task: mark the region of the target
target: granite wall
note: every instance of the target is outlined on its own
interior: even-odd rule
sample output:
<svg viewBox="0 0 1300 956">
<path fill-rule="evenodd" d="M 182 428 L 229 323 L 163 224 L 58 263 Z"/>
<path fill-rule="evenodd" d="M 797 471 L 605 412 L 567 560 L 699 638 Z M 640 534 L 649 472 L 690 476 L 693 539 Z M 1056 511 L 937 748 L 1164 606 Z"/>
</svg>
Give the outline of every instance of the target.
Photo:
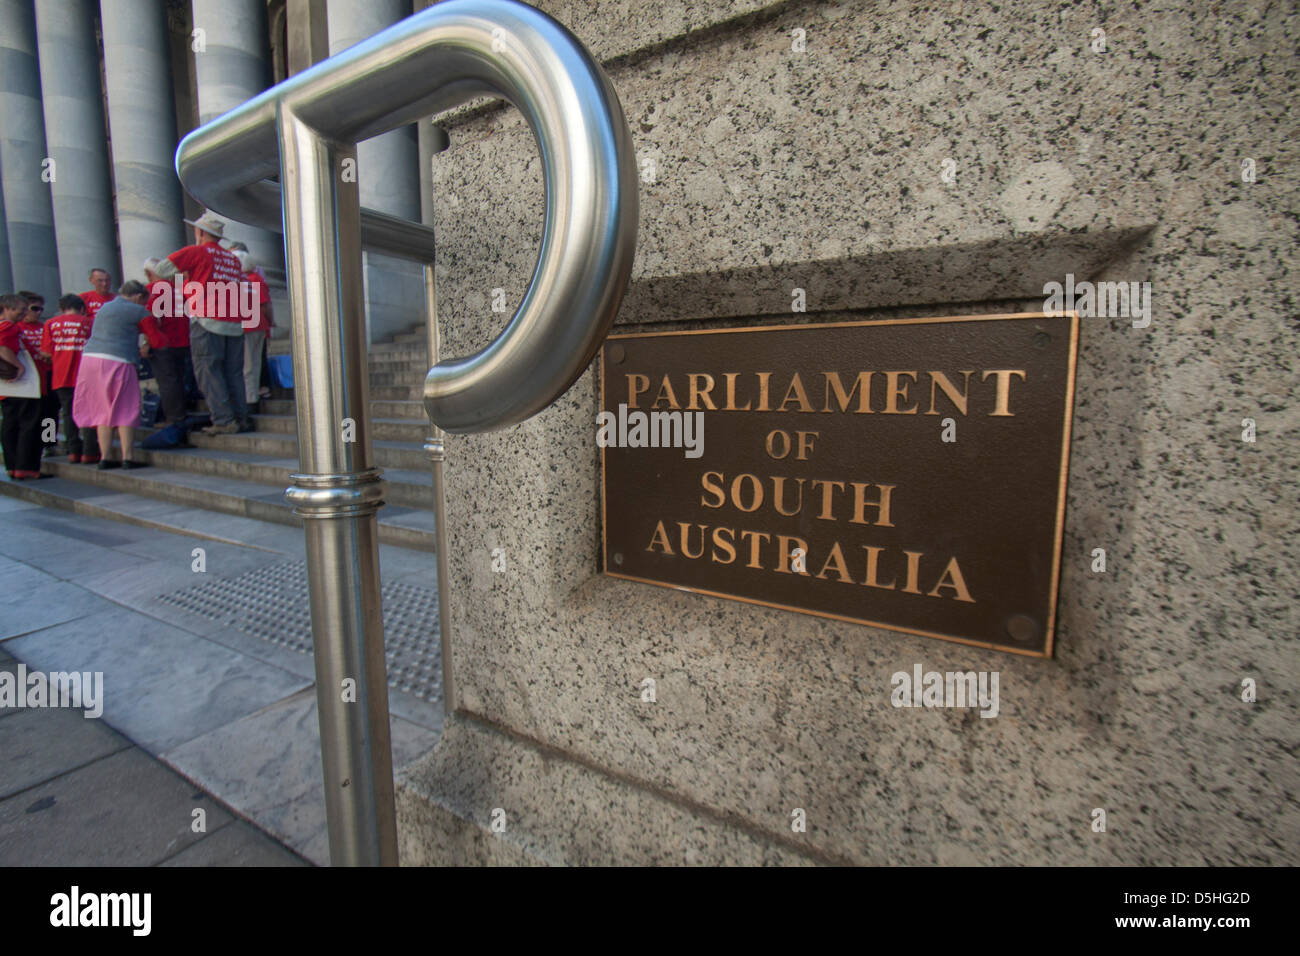
<svg viewBox="0 0 1300 956">
<path fill-rule="evenodd" d="M 643 173 L 638 259 L 618 330 L 1043 310 L 1045 281 L 1109 278 L 1151 282 L 1153 314 L 1145 329 L 1122 317 L 1082 319 L 1055 659 L 1042 661 L 601 577 L 597 373 L 592 368 L 549 410 L 506 432 L 448 439 L 452 656 L 459 701 L 437 750 L 398 779 L 403 862 L 728 862 L 1234 864 L 1300 862 L 1296 759 L 1297 377 L 1297 56 L 1300 16 L 1290 4 L 1117 4 L 848 2 L 601 4 L 542 2 L 605 61 L 629 119 Z M 542 225 L 539 161 L 528 129 L 513 108 L 481 104 L 444 117 L 452 146 L 434 159 L 442 326 L 452 354 L 476 351 L 504 326 L 492 289 L 516 308 L 535 263 Z M 890 675 L 919 663 L 929 670 L 1000 671 L 1001 714 L 891 707 Z M 808 313 L 791 315 L 792 287 L 807 289 Z M 1092 571 L 1093 548 L 1107 550 L 1106 573 Z M 643 678 L 656 679 L 656 702 L 641 701 Z M 792 809 L 806 810 L 807 832 L 792 831 Z M 1257 701 L 1241 700 L 1243 678 L 1257 681 Z M 1257 441 L 1242 441 L 1242 418 L 1257 422 Z M 505 549 L 506 571 L 492 571 L 492 549 Z M 1093 831 L 1094 809 L 1106 810 L 1106 832 Z"/>
</svg>

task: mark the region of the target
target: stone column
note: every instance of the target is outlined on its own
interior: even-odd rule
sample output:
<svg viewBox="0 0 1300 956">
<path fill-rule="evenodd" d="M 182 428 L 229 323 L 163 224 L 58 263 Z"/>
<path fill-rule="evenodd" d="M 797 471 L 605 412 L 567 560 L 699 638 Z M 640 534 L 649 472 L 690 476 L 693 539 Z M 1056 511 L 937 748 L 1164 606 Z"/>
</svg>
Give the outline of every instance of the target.
<svg viewBox="0 0 1300 956">
<path fill-rule="evenodd" d="M 173 167 L 177 140 L 169 55 L 170 44 L 165 9 L 160 5 L 140 5 L 130 0 L 100 0 L 109 128 L 121 258 L 124 270 L 133 275 L 148 256 L 165 256 L 186 244 L 181 188 Z"/>
<path fill-rule="evenodd" d="M 95 0 L 36 0 L 35 9 L 47 148 L 56 173 L 50 182 L 61 285 L 66 292 L 89 288 L 87 276 L 92 268 L 105 268 L 119 281 L 123 274 L 118 258 L 108 168 L 107 139 L 99 70 L 99 51 L 95 33 Z M 127 263 L 133 277 L 139 263 Z"/>
<path fill-rule="evenodd" d="M 288 75 L 292 76 L 327 58 L 329 54 L 328 29 L 328 14 L 326 0 L 286 0 L 285 11 L 286 38 L 285 63 Z M 271 339 L 287 339 L 291 336 L 290 313 L 286 287 L 283 293 L 283 307 L 279 304 L 278 291 L 273 288 L 272 293 L 277 316 L 282 315 L 286 317 L 271 328 Z M 274 348 L 269 342 L 268 349 Z M 287 354 L 286 350 L 278 354 Z"/>
<path fill-rule="evenodd" d="M 358 144 L 358 182 L 361 205 L 418 222 L 421 218 L 420 177 L 416 127 L 408 126 Z M 380 340 L 421 322 L 423 313 L 423 275 L 419 265 L 368 252 L 364 254 L 367 323 L 371 341 Z M 330 55 L 334 55 L 411 14 L 411 0 L 328 0 Z"/>
<path fill-rule="evenodd" d="M 432 226 L 434 222 L 434 198 L 432 188 L 432 157 L 447 147 L 447 137 L 445 131 L 432 125 L 430 118 L 423 118 L 417 126 L 418 152 L 418 180 L 421 220 L 424 224 Z M 432 5 L 437 0 L 413 0 L 413 12 L 418 12 Z"/>
<path fill-rule="evenodd" d="M 328 12 L 326 0 L 286 0 L 287 72 L 291 76 L 306 69 L 329 56 Z"/>
<path fill-rule="evenodd" d="M 6 227 L 14 287 L 40 292 L 49 300 L 59 297 L 60 283 L 48 170 L 33 8 L 30 0 L 0 0 L 0 131 L 0 172 L 6 204 Z"/>
<path fill-rule="evenodd" d="M 4 179 L 0 171 L 0 294 L 13 290 L 13 276 L 10 261 L 9 249 L 2 184 Z"/>
<path fill-rule="evenodd" d="M 200 124 L 206 123 L 256 96 L 271 84 L 265 0 L 192 0 L 193 28 L 203 31 L 196 40 L 194 58 Z M 280 236 L 262 229 L 232 222 L 225 230 L 225 238 L 243 241 L 270 281 L 277 314 L 287 317 L 287 300 L 284 294 L 284 263 L 283 242 Z"/>
</svg>

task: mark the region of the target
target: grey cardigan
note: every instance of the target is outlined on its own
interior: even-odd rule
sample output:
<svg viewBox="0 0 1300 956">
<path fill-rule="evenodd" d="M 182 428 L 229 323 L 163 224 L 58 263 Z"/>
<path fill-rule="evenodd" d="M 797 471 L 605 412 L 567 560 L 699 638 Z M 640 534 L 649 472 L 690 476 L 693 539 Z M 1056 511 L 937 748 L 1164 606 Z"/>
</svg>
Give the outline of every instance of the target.
<svg viewBox="0 0 1300 956">
<path fill-rule="evenodd" d="M 113 357 L 121 361 L 134 363 L 139 353 L 138 339 L 141 321 L 150 314 L 145 307 L 118 297 L 101 306 L 94 318 L 91 335 L 84 345 L 83 354 L 96 353 Z"/>
</svg>

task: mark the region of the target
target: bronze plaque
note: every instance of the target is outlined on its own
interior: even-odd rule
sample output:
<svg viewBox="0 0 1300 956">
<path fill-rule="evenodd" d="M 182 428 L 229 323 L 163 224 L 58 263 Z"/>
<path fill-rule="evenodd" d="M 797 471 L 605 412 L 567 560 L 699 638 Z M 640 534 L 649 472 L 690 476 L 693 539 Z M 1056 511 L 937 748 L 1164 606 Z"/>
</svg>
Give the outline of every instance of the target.
<svg viewBox="0 0 1300 956">
<path fill-rule="evenodd" d="M 1033 656 L 1052 654 L 1077 342 L 1076 314 L 972 316 L 609 336 L 602 350 L 602 408 L 596 432 L 601 447 L 604 569 L 608 575 Z"/>
</svg>

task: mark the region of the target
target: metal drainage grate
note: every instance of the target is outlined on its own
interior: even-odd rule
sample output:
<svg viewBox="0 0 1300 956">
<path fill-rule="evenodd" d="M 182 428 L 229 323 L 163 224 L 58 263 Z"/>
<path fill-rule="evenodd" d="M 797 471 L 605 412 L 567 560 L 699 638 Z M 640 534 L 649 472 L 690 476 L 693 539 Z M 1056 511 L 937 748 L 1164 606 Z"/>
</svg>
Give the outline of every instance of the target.
<svg viewBox="0 0 1300 956">
<path fill-rule="evenodd" d="M 306 562 L 292 561 L 259 568 L 230 579 L 219 579 L 161 596 L 159 600 L 273 643 L 310 655 L 312 648 Z M 387 670 L 390 687 L 411 693 L 429 702 L 440 702 L 442 695 L 438 608 L 438 596 L 436 590 L 398 582 L 381 585 Z"/>
</svg>

